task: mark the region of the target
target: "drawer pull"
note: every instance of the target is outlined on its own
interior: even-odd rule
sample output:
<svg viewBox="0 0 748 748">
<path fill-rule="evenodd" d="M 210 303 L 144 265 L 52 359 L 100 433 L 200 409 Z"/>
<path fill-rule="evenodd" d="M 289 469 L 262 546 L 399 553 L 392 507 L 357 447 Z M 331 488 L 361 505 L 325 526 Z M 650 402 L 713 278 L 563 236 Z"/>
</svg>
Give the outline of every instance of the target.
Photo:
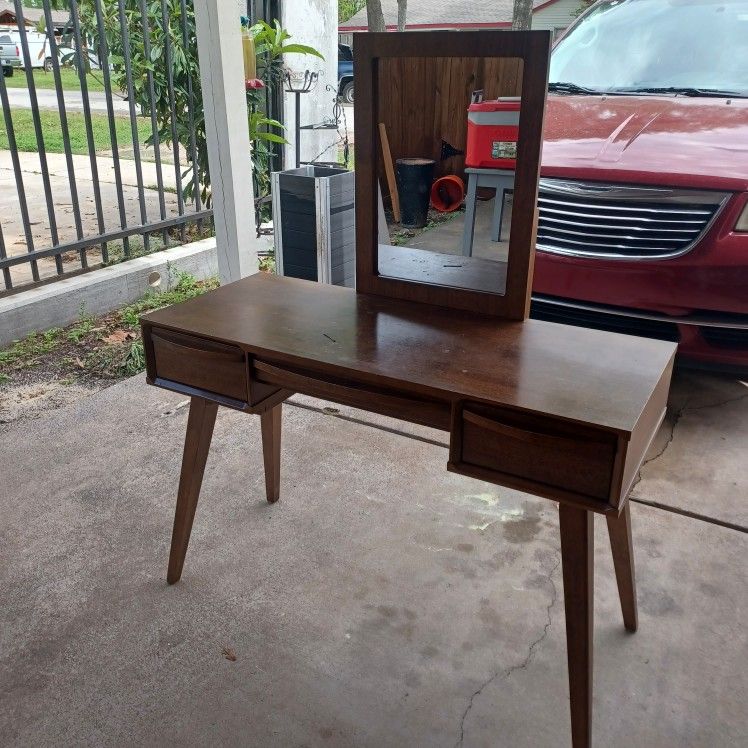
<svg viewBox="0 0 748 748">
<path fill-rule="evenodd" d="M 300 372 L 275 366 L 264 361 L 254 360 L 252 364 L 256 381 L 283 387 L 292 391 L 378 412 L 382 414 L 413 421 L 425 425 L 449 430 L 450 409 L 447 403 L 393 394 L 376 387 L 350 385 L 322 377 L 314 373 Z"/>
<path fill-rule="evenodd" d="M 370 393 L 389 400 L 395 405 L 405 406 L 409 401 L 394 395 L 380 393 L 376 389 L 370 390 L 362 387 L 352 386 L 319 377 L 293 371 L 288 369 L 280 368 L 264 362 L 255 360 L 254 365 L 255 370 L 266 377 L 259 376 L 257 381 L 265 381 L 271 384 L 280 384 L 300 392 L 321 391 L 332 393 L 337 392 L 358 398 L 367 397 Z"/>
<path fill-rule="evenodd" d="M 159 331 L 152 334 L 154 341 L 186 351 L 191 355 L 198 354 L 207 354 L 211 356 L 219 355 L 233 360 L 239 362 L 243 362 L 243 354 L 235 347 L 207 340 L 200 340 L 193 338 L 179 335 L 178 334 Z"/>
<path fill-rule="evenodd" d="M 455 406 L 450 452 L 450 470 L 554 498 L 576 498 L 586 502 L 595 501 L 608 502 L 617 446 L 615 436 L 599 430 L 530 413 L 501 408 L 491 408 L 478 403 Z"/>
<path fill-rule="evenodd" d="M 534 431 L 507 425 L 496 420 L 479 415 L 468 410 L 463 410 L 463 416 L 464 420 L 486 429 L 513 439 L 541 446 L 550 446 L 554 444 L 568 446 L 572 446 L 581 440 L 590 441 L 582 436 L 577 435 L 572 439 L 557 435 Z"/>
</svg>

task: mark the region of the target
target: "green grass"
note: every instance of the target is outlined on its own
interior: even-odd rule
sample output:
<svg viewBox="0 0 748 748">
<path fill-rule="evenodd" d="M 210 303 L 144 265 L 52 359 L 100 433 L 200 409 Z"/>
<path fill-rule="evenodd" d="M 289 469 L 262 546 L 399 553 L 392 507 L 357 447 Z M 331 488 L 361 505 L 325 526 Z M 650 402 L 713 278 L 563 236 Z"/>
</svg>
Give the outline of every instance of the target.
<svg viewBox="0 0 748 748">
<path fill-rule="evenodd" d="M 62 331 L 58 328 L 54 328 L 42 333 L 35 333 L 19 341 L 15 341 L 11 346 L 0 351 L 0 367 L 10 367 L 17 368 L 32 365 L 42 356 L 52 351 L 60 345 Z M 8 379 L 7 374 L 3 373 L 4 379 Z"/>
<path fill-rule="evenodd" d="M 80 90 L 80 83 L 78 74 L 73 68 L 62 68 L 60 71 L 63 90 Z M 56 89 L 53 72 L 48 73 L 36 68 L 33 72 L 34 85 L 38 89 Z M 13 75 L 5 79 L 6 87 L 11 88 L 27 88 L 28 84 L 25 72 L 21 70 L 15 70 Z M 100 71 L 95 71 L 88 74 L 86 80 L 88 91 L 104 91 L 102 75 Z"/>
<path fill-rule="evenodd" d="M 352 171 L 355 170 L 355 156 L 353 144 L 350 144 L 349 149 L 349 156 L 347 166 L 345 163 L 345 159 L 344 150 L 343 146 L 339 146 L 337 156 L 337 160 L 340 165 L 345 168 Z"/>
<path fill-rule="evenodd" d="M 187 273 L 178 272 L 173 275 L 176 283 L 167 290 L 157 293 L 148 293 L 138 301 L 118 311 L 115 315 L 115 326 L 120 329 L 131 332 L 134 338 L 119 345 L 103 345 L 92 350 L 84 360 L 85 369 L 91 373 L 104 378 L 132 376 L 145 370 L 145 357 L 142 340 L 140 334 L 139 318 L 146 312 L 181 302 L 200 295 L 218 286 L 218 279 L 199 281 Z"/>
<path fill-rule="evenodd" d="M 11 114 L 18 151 L 37 152 L 38 150 L 31 110 L 14 109 Z M 39 111 L 45 147 L 49 153 L 64 153 L 61 125 L 59 115 L 56 111 Z M 67 118 L 72 154 L 89 154 L 83 113 L 68 113 Z M 111 149 L 108 119 L 106 115 L 91 115 L 95 151 Z M 128 117 L 115 117 L 115 124 L 118 146 L 121 148 L 132 144 L 130 121 Z M 137 120 L 138 132 L 141 143 L 151 134 L 150 123 L 145 120 Z M 0 123 L 0 149 L 9 149 L 4 118 Z"/>
<path fill-rule="evenodd" d="M 181 302 L 200 295 L 217 287 L 218 283 L 217 279 L 210 279 L 206 281 L 199 281 L 189 274 L 181 272 L 177 272 L 174 277 L 176 281 L 170 289 L 154 293 L 149 293 L 139 300 L 119 311 L 120 319 L 125 327 L 138 328 L 140 316 L 150 311 Z"/>
<path fill-rule="evenodd" d="M 55 328 L 42 333 L 35 333 L 0 351 L 0 384 L 12 383 L 14 372 L 35 367 L 54 372 L 63 383 L 70 384 L 85 374 L 104 379 L 120 378 L 140 373 L 146 366 L 138 318 L 144 313 L 198 296 L 218 286 L 218 279 L 199 281 L 187 273 L 175 272 L 171 276 L 169 288 L 161 292 L 150 292 L 136 302 L 103 317 L 88 316 L 82 306 L 78 321 L 63 329 Z"/>
</svg>

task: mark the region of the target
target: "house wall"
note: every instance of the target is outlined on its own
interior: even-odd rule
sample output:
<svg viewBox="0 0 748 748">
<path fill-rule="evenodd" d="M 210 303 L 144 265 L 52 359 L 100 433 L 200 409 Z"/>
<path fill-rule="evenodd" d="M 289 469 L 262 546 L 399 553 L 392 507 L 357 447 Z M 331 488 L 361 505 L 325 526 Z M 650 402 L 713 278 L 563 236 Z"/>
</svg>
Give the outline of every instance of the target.
<svg viewBox="0 0 748 748">
<path fill-rule="evenodd" d="M 575 18 L 581 4 L 580 0 L 558 0 L 558 1 L 533 12 L 532 27 L 533 30 L 551 30 L 564 29 L 572 23 Z"/>
<path fill-rule="evenodd" d="M 321 73 L 313 91 L 301 96 L 301 125 L 316 124 L 332 118 L 337 91 L 337 71 L 338 11 L 337 0 L 294 0 L 282 3 L 282 23 L 292 36 L 290 43 L 300 43 L 312 46 L 324 55 L 324 60 L 311 56 L 295 54 L 286 55 L 285 61 L 290 70 L 303 72 L 307 69 Z M 337 161 L 337 148 L 333 145 L 339 137 L 334 130 L 321 131 L 301 131 L 301 161 L 308 161 L 318 156 L 320 161 Z M 286 168 L 293 168 L 295 164 L 295 95 L 284 94 L 284 115 L 287 128 L 285 136 L 289 143 L 285 153 Z M 329 85 L 332 90 L 325 89 Z"/>
</svg>

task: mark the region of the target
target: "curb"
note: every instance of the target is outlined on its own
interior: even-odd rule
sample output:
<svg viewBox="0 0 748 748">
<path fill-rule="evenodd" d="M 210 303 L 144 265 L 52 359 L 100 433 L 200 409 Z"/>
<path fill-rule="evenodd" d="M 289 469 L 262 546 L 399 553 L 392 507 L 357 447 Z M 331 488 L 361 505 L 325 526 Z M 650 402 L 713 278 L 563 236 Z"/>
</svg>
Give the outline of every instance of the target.
<svg viewBox="0 0 748 748">
<path fill-rule="evenodd" d="M 213 237 L 175 247 L 37 287 L 0 299 L 0 346 L 5 346 L 36 331 L 42 331 L 55 327 L 63 327 L 79 319 L 82 307 L 86 314 L 96 315 L 105 314 L 139 299 L 149 290 L 156 288 L 168 288 L 171 273 L 175 270 L 188 273 L 201 280 L 218 275 L 216 239 Z"/>
</svg>

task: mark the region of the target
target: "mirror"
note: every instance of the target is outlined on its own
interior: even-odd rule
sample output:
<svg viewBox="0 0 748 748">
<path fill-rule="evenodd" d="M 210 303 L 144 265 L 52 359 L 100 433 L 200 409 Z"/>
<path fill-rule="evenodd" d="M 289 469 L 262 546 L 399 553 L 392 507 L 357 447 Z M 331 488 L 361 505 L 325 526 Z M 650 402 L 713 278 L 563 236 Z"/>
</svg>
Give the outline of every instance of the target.
<svg viewBox="0 0 748 748">
<path fill-rule="evenodd" d="M 374 135 L 377 142 L 375 169 L 379 195 L 376 269 L 378 276 L 417 283 L 501 295 L 506 293 L 512 222 L 523 70 L 521 57 L 414 57 L 379 57 L 374 74 Z"/>
</svg>

